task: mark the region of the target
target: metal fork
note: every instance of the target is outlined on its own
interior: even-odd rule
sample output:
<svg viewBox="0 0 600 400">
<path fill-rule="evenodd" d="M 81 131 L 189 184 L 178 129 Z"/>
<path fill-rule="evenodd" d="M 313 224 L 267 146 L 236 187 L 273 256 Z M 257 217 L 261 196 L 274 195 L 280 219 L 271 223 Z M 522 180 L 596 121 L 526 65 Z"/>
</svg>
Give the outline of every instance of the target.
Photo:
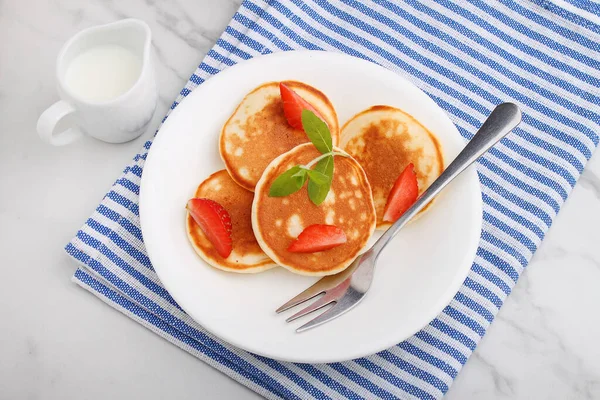
<svg viewBox="0 0 600 400">
<path fill-rule="evenodd" d="M 323 324 L 347 312 L 356 306 L 364 297 L 371 285 L 378 256 L 386 246 L 402 227 L 422 209 L 448 184 L 521 122 L 521 111 L 514 103 L 504 103 L 497 106 L 471 140 L 446 169 L 442 173 L 405 213 L 376 241 L 372 248 L 356 258 L 348 268 L 338 274 L 322 278 L 313 285 L 278 308 L 275 312 L 280 313 L 323 294 L 323 296 L 305 308 L 288 318 L 285 322 L 290 322 L 329 305 L 334 304 L 331 308 L 297 329 L 296 332 L 302 332 Z"/>
</svg>

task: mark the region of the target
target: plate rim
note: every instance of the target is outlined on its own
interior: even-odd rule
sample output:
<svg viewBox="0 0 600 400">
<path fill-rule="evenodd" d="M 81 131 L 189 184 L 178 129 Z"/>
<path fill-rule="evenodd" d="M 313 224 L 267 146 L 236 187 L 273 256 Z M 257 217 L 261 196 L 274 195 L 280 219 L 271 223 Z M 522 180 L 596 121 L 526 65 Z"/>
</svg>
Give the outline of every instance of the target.
<svg viewBox="0 0 600 400">
<path fill-rule="evenodd" d="M 353 351 L 349 348 L 348 355 L 343 358 L 331 358 L 325 357 L 309 360 L 305 358 L 283 357 L 239 343 L 233 336 L 217 332 L 200 322 L 187 307 L 178 300 L 177 291 L 171 291 L 172 287 L 161 273 L 152 261 L 152 250 L 144 238 L 144 243 L 149 258 L 160 281 L 169 294 L 184 311 L 205 330 L 229 344 L 246 351 L 283 362 L 306 363 L 324 363 L 341 362 L 371 355 L 390 348 L 413 336 L 439 315 L 452 300 L 463 284 L 471 269 L 479 243 L 480 236 L 471 244 L 465 254 L 469 254 L 470 263 L 464 267 L 459 280 L 455 274 L 454 281 L 446 288 L 447 296 L 438 298 L 438 306 L 428 314 L 424 325 L 417 328 L 407 336 L 379 346 L 366 352 L 358 350 L 359 346 Z M 402 80 L 404 84 L 412 86 L 429 100 L 438 115 L 446 120 L 453 127 L 455 136 L 462 137 L 455 125 L 444 110 L 439 107 L 431 97 L 404 76 L 373 62 L 346 54 L 316 50 L 293 50 L 259 55 L 239 62 L 219 72 L 220 80 L 236 72 L 236 70 L 252 64 L 260 63 L 267 58 L 301 57 L 303 54 L 309 57 L 319 53 L 323 57 L 336 57 L 367 65 L 371 68 L 376 67 L 383 73 L 387 74 L 394 79 Z M 176 108 L 173 108 L 155 136 L 146 158 L 140 183 L 139 198 L 139 207 L 140 225 L 143 239 L 148 224 L 143 221 L 149 221 L 145 216 L 149 214 L 145 205 L 148 191 L 144 190 L 149 179 L 147 173 L 149 164 L 151 172 L 153 163 L 152 149 L 165 140 L 161 134 L 172 122 L 181 111 L 181 104 L 192 96 L 199 96 L 202 91 L 202 87 L 211 86 L 215 75 L 204 82 L 181 101 Z M 476 216 L 477 231 L 481 232 L 483 225 L 483 199 L 478 195 L 478 201 L 473 202 L 478 209 L 472 212 Z M 461 174 L 468 177 L 472 184 L 476 183 L 480 194 L 480 183 L 474 164 Z"/>
</svg>

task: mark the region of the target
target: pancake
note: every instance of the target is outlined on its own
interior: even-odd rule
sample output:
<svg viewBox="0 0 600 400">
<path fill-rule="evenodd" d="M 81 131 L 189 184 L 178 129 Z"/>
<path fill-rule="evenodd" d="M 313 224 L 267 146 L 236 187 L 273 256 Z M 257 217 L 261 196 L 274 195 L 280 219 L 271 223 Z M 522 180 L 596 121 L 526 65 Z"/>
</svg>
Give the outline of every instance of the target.
<svg viewBox="0 0 600 400">
<path fill-rule="evenodd" d="M 295 129 L 289 125 L 285 117 L 279 87 L 279 82 L 270 82 L 262 85 L 255 89 L 246 96 L 223 127 L 220 138 L 219 151 L 228 171 L 234 181 L 248 190 L 253 191 L 265 168 L 274 158 L 298 145 L 310 141 L 303 130 Z M 330 129 L 334 145 L 337 145 L 339 137 L 339 127 L 335 110 L 328 98 L 320 91 L 308 85 L 293 81 L 283 82 L 308 102 L 316 109 L 328 125 Z"/>
<path fill-rule="evenodd" d="M 186 223 L 188 237 L 198 255 L 213 267 L 226 271 L 242 273 L 254 273 L 261 272 L 277 265 L 263 253 L 257 242 L 252 230 L 251 221 L 251 208 L 253 197 L 253 193 L 246 190 L 237 185 L 230 177 L 226 170 L 221 170 L 213 174 L 200 184 L 194 196 L 196 198 L 207 198 L 215 201 L 222 205 L 230 215 L 232 224 L 232 252 L 226 259 L 220 256 L 211 243 L 206 237 L 200 227 L 188 213 Z"/>
<path fill-rule="evenodd" d="M 422 125 L 410 115 L 396 108 L 388 106 L 373 106 L 350 119 L 343 127 L 341 131 L 341 147 L 358 161 L 365 171 L 373 192 L 373 197 L 377 214 L 377 229 L 386 229 L 392 224 L 382 220 L 387 199 L 396 179 L 409 163 L 414 163 L 420 195 L 440 175 L 444 167 L 443 157 L 437 139 Z"/>
<path fill-rule="evenodd" d="M 256 187 L 255 196 L 252 207 L 252 225 L 258 242 L 266 254 L 278 264 L 297 274 L 317 276 L 332 275 L 345 269 L 355 258 L 367 243 L 375 229 L 376 219 L 369 183 L 363 169 L 352 157 L 334 157 L 334 173 L 330 192 L 324 202 L 317 207 L 309 199 L 306 185 L 297 192 L 285 197 L 268 197 L 269 189 L 276 177 L 294 165 L 308 163 L 320 154 L 311 143 L 300 145 L 278 157 L 269 164 Z M 347 237 L 347 242 L 329 250 L 312 253 L 288 253 L 287 248 L 305 228 L 314 224 L 335 225 L 343 230 Z"/>
</svg>

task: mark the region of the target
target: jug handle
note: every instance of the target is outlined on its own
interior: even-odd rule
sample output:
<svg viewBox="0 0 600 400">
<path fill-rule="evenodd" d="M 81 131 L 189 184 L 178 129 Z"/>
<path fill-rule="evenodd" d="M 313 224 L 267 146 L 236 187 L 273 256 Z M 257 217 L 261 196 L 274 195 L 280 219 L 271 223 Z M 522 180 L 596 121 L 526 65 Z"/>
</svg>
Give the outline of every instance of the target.
<svg viewBox="0 0 600 400">
<path fill-rule="evenodd" d="M 81 131 L 76 128 L 69 128 L 59 133 L 54 133 L 55 128 L 59 121 L 68 115 L 75 112 L 74 107 L 66 101 L 60 100 L 44 111 L 40 116 L 37 123 L 37 130 L 41 139 L 47 143 L 57 146 L 62 146 L 71 143 L 83 135 Z"/>
</svg>

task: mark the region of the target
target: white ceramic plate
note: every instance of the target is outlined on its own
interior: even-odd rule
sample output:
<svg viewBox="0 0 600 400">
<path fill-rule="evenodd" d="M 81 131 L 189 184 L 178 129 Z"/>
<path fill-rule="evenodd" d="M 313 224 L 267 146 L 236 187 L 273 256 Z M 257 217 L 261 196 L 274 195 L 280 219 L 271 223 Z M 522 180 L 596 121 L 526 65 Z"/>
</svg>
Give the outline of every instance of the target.
<svg viewBox="0 0 600 400">
<path fill-rule="evenodd" d="M 307 317 L 290 324 L 284 323 L 287 315 L 276 315 L 274 309 L 313 283 L 317 279 L 295 275 L 282 268 L 276 268 L 260 274 L 237 274 L 220 271 L 209 266 L 197 256 L 188 241 L 185 226 L 185 205 L 200 183 L 211 173 L 224 168 L 218 152 L 218 140 L 221 127 L 247 92 L 266 81 L 299 80 L 319 88 L 330 98 L 336 108 L 341 125 L 357 112 L 376 104 L 396 106 L 411 114 L 437 136 L 442 146 L 446 165 L 462 148 L 465 142 L 445 113 L 424 93 L 402 77 L 375 64 L 353 57 L 332 53 L 303 51 L 279 53 L 255 58 L 227 69 L 202 84 L 175 109 L 158 133 L 144 167 L 140 197 L 140 211 L 143 235 L 150 259 L 164 286 L 183 309 L 206 329 L 227 342 L 251 352 L 280 360 L 313 363 L 341 361 L 368 355 L 389 348 L 414 334 L 438 315 L 454 296 L 467 275 L 475 255 L 480 235 L 482 212 L 480 188 L 475 169 L 468 170 L 447 188 L 424 215 L 401 231 L 380 257 L 373 285 L 365 299 L 357 308 L 335 320 L 315 329 L 299 334 L 294 329 L 307 321 Z"/>
</svg>

